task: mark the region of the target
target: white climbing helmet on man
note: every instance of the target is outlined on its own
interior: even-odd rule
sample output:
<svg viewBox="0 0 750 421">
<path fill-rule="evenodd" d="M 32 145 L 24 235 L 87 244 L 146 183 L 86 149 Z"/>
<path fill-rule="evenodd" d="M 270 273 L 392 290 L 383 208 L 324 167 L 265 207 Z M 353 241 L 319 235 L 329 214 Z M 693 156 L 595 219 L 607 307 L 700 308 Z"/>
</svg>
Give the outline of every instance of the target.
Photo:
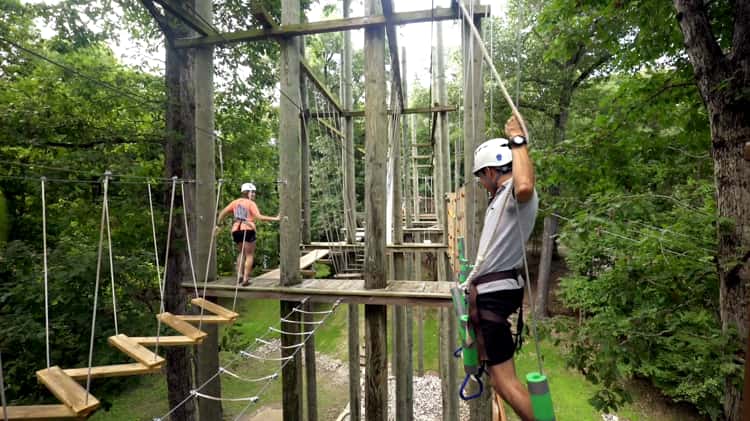
<svg viewBox="0 0 750 421">
<path fill-rule="evenodd" d="M 250 183 L 243 183 L 241 187 L 241 191 L 242 193 L 252 191 L 256 191 L 256 188 L 254 184 Z"/>
<path fill-rule="evenodd" d="M 507 139 L 503 138 L 494 138 L 484 142 L 477 147 L 474 152 L 474 164 L 472 173 L 476 175 L 481 170 L 487 167 L 504 167 L 512 162 L 512 153 Z"/>
</svg>

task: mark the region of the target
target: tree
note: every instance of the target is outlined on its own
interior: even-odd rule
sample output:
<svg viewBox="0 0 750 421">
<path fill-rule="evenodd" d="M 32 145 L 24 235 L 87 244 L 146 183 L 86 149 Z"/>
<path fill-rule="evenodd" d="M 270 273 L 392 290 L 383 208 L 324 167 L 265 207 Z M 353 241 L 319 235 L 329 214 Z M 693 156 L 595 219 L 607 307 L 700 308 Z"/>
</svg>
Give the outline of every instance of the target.
<svg viewBox="0 0 750 421">
<path fill-rule="evenodd" d="M 718 243 L 717 269 L 720 281 L 720 310 L 723 330 L 736 329 L 743 342 L 748 339 L 748 283 L 750 279 L 750 181 L 750 163 L 743 155 L 750 139 L 750 0 L 733 1 L 731 13 L 734 26 L 730 37 L 717 38 L 717 28 L 721 23 L 722 6 L 698 0 L 675 0 L 676 17 L 684 37 L 685 49 L 694 70 L 696 83 L 709 115 L 716 186 L 718 215 L 721 219 L 717 227 Z M 742 399 L 739 386 L 727 381 L 724 406 L 726 420 L 740 420 Z"/>
</svg>

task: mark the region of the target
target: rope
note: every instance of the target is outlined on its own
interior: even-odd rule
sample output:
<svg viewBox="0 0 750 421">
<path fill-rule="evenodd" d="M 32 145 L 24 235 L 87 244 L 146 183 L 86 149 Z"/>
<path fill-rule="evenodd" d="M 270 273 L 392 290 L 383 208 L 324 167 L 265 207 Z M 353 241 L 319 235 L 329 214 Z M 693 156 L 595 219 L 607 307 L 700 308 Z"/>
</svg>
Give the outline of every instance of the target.
<svg viewBox="0 0 750 421">
<path fill-rule="evenodd" d="M 159 286 L 160 292 L 160 296 L 164 295 L 163 294 L 161 282 L 158 281 L 161 279 L 160 265 L 159 262 L 159 255 L 157 243 L 155 226 L 153 204 L 152 197 L 151 184 L 148 182 L 147 186 L 151 224 L 154 249 L 154 253 L 156 269 L 156 279 Z"/>
<path fill-rule="evenodd" d="M 256 403 L 259 399 L 258 395 L 244 398 L 221 398 L 209 395 L 204 394 L 196 391 L 192 391 L 191 393 L 199 397 L 215 401 L 228 402 L 244 402 L 249 401 L 252 403 Z"/>
<path fill-rule="evenodd" d="M 332 311 L 331 310 L 323 311 L 309 311 L 301 309 L 297 307 L 293 308 L 293 312 L 302 313 L 300 314 L 317 315 L 326 315 L 331 313 Z"/>
<path fill-rule="evenodd" d="M 262 361 L 285 361 L 289 359 L 293 358 L 293 356 L 281 357 L 282 358 L 266 357 L 262 357 L 251 353 L 246 351 L 240 351 L 240 355 L 241 355 L 247 358 L 250 358 Z"/>
<path fill-rule="evenodd" d="M 295 344 L 291 345 L 285 345 L 287 346 L 279 345 L 276 349 L 276 350 L 285 349 L 293 349 L 302 346 L 301 344 Z M 255 338 L 255 341 L 263 344 L 265 345 L 274 346 L 277 344 L 274 342 L 266 341 L 260 338 Z"/>
<path fill-rule="evenodd" d="M 222 374 L 226 374 L 232 377 L 241 381 L 248 382 L 260 382 L 265 380 L 269 380 L 278 378 L 278 373 L 274 373 L 270 375 L 261 377 L 260 378 L 250 379 L 240 376 L 220 366 L 219 370 Z"/>
<path fill-rule="evenodd" d="M 299 336 L 303 336 L 308 335 L 314 333 L 315 329 L 311 331 L 303 332 L 289 332 L 278 329 L 269 326 L 269 330 L 278 333 L 288 335 Z"/>
<path fill-rule="evenodd" d="M 208 281 L 209 269 L 213 251 L 214 244 L 216 241 L 215 234 L 216 230 L 218 213 L 219 202 L 221 196 L 221 192 L 224 180 L 219 178 L 218 182 L 214 209 L 218 212 L 213 217 L 212 228 L 212 237 L 209 243 L 209 247 L 207 255 L 207 259 L 205 267 L 203 291 L 201 297 L 205 299 Z M 202 306 L 200 315 L 203 316 L 205 310 Z M 235 296 L 236 298 L 236 291 Z"/>
<path fill-rule="evenodd" d="M 42 217 L 43 231 L 43 267 L 44 289 L 45 311 L 45 326 L 46 348 L 46 354 L 47 368 L 50 368 L 51 364 L 50 353 L 49 326 L 49 310 L 48 287 L 48 263 L 47 240 L 46 211 L 46 199 L 45 184 L 46 178 L 41 176 Z"/>
<path fill-rule="evenodd" d="M 103 183 L 103 201 L 100 227 L 100 231 L 97 262 L 94 293 L 94 300 L 92 314 L 92 319 L 87 374 L 85 403 L 88 403 L 91 379 L 91 373 L 96 321 L 96 312 L 97 308 L 101 268 L 101 259 L 103 243 L 104 232 L 106 213 L 106 206 L 108 194 L 108 187 L 109 179 L 111 174 L 105 171 Z"/>
<path fill-rule="evenodd" d="M 313 324 L 315 325 L 320 324 L 323 322 L 321 321 L 300 321 L 285 319 L 281 319 L 282 322 L 285 322 L 295 324 L 303 324 L 301 325 L 308 324 Z"/>
<path fill-rule="evenodd" d="M 510 97 L 500 75 L 498 73 L 476 27 L 471 19 L 465 6 L 461 0 L 457 2 L 463 13 L 463 17 L 476 40 L 477 40 L 476 44 L 478 45 L 492 73 L 499 85 L 504 98 L 510 107 L 514 115 L 520 124 L 526 138 L 529 139 L 529 134 L 524 120 L 513 101 Z M 470 46 L 470 51 L 473 52 L 474 41 Z"/>
<path fill-rule="evenodd" d="M 187 210 L 188 208 L 187 204 L 185 191 L 184 186 L 184 182 L 181 182 L 181 196 L 183 200 L 183 217 L 185 230 L 187 250 L 188 252 L 189 264 L 196 297 L 198 296 L 198 292 L 197 279 L 194 264 L 190 239 L 191 237 L 191 231 L 189 231 Z"/>
<path fill-rule="evenodd" d="M 4 376 L 2 364 L 2 354 L 0 351 L 0 398 L 3 410 L 3 415 L 4 421 L 8 421 L 8 415 L 6 399 L 5 395 Z"/>
<path fill-rule="evenodd" d="M 111 287 L 112 291 L 113 313 L 115 332 L 117 336 L 119 333 L 118 323 L 117 316 L 117 310 L 116 293 L 114 277 L 113 254 L 112 250 L 111 229 L 110 223 L 109 204 L 106 200 L 104 205 L 106 210 L 106 228 L 107 232 L 108 252 L 110 272 Z"/>
<path fill-rule="evenodd" d="M 168 223 L 168 229 L 166 243 L 164 263 L 164 270 L 162 275 L 162 279 L 160 283 L 160 313 L 165 312 L 164 300 L 166 281 L 168 270 L 169 251 L 171 243 L 172 225 L 174 206 L 177 177 L 173 177 L 172 184 Z M 160 339 L 161 318 L 157 318 L 157 328 L 156 341 L 154 355 L 155 361 L 158 357 L 158 354 Z"/>
<path fill-rule="evenodd" d="M 539 371 L 539 373 L 543 375 L 543 365 L 536 320 L 535 309 L 535 299 L 533 293 L 533 289 L 531 285 L 531 281 L 529 275 L 528 263 L 526 254 L 525 239 L 523 231 L 520 223 L 516 223 L 520 237 L 522 254 L 525 273 L 527 290 L 528 290 L 530 311 L 532 336 L 534 337 L 535 349 Z M 516 214 L 521 215 L 517 199 L 515 202 Z"/>
</svg>

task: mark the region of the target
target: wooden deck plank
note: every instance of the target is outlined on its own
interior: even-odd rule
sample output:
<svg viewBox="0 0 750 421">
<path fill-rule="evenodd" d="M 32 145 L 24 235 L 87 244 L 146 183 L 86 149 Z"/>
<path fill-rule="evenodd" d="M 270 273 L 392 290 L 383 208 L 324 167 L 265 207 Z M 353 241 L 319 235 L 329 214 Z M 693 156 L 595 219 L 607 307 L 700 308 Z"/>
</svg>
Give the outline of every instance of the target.
<svg viewBox="0 0 750 421">
<path fill-rule="evenodd" d="M 180 315 L 174 316 L 178 319 L 190 323 L 201 323 L 210 324 L 231 324 L 234 320 L 222 316 L 216 315 L 204 315 L 203 316 L 199 315 Z"/>
<path fill-rule="evenodd" d="M 306 297 L 315 302 L 333 302 L 340 299 L 345 303 L 379 304 L 386 305 L 396 304 L 447 307 L 451 305 L 450 287 L 454 284 L 447 282 L 389 281 L 388 288 L 378 289 L 365 289 L 363 279 L 316 279 L 306 280 L 297 285 L 282 287 L 277 284 L 266 286 L 261 286 L 255 283 L 238 291 L 238 297 L 248 299 L 275 299 L 295 301 L 299 301 Z M 206 295 L 221 297 L 234 297 L 235 290 L 233 285 L 227 279 L 209 284 Z M 192 283 L 185 283 L 183 287 L 192 288 Z"/>
<path fill-rule="evenodd" d="M 108 338 L 110 344 L 137 361 L 149 367 L 157 367 L 162 365 L 165 361 L 163 357 L 159 356 L 147 348 L 123 334 L 119 334 Z"/>
<path fill-rule="evenodd" d="M 150 367 L 140 363 L 132 363 L 128 364 L 122 364 L 102 366 L 91 367 L 91 379 L 115 377 L 130 376 L 159 373 L 162 370 L 160 366 Z M 63 369 L 64 373 L 77 381 L 84 381 L 87 379 L 89 370 L 87 366 L 83 368 Z"/>
<path fill-rule="evenodd" d="M 7 416 L 9 421 L 51 421 L 77 419 L 83 419 L 76 414 L 72 409 L 65 405 L 59 404 L 53 405 L 40 405 L 18 406 L 7 406 Z M 3 419 L 2 414 L 2 408 L 0 408 L 0 419 Z"/>
<path fill-rule="evenodd" d="M 94 411 L 100 406 L 100 402 L 92 395 L 86 392 L 86 390 L 73 379 L 64 373 L 62 369 L 58 366 L 54 366 L 49 368 L 40 370 L 36 372 L 37 379 L 48 388 L 53 395 L 66 405 L 78 416 L 84 416 Z"/>
<path fill-rule="evenodd" d="M 158 340 L 159 346 L 184 346 L 193 345 L 199 342 L 195 340 L 186 336 L 162 336 L 158 337 L 154 336 L 155 337 L 130 337 L 130 339 L 144 346 L 152 346 L 156 345 Z"/>
<path fill-rule="evenodd" d="M 191 303 L 208 311 L 217 315 L 225 317 L 225 318 L 235 320 L 239 315 L 239 314 L 220 305 L 199 297 L 191 299 Z"/>
</svg>

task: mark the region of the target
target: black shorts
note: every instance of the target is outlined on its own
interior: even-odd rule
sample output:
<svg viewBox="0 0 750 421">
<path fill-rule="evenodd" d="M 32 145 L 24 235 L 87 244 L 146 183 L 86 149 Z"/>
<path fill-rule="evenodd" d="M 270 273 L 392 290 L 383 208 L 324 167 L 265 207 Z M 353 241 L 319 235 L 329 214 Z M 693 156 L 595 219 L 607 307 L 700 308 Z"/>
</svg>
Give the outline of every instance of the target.
<svg viewBox="0 0 750 421">
<path fill-rule="evenodd" d="M 515 351 L 515 343 L 511 331 L 509 322 L 503 323 L 485 320 L 480 320 L 480 327 L 483 337 L 485 345 L 485 351 L 487 358 L 486 365 L 490 366 L 502 363 L 512 358 Z M 503 290 L 477 295 L 477 307 L 482 310 L 489 311 L 496 314 L 506 320 L 512 314 L 517 311 L 522 304 L 525 290 L 521 289 Z"/>
<path fill-rule="evenodd" d="M 239 231 L 232 232 L 232 236 L 235 243 L 240 244 L 244 241 L 250 243 L 256 241 L 256 232 L 253 230 L 237 230 Z"/>
</svg>

